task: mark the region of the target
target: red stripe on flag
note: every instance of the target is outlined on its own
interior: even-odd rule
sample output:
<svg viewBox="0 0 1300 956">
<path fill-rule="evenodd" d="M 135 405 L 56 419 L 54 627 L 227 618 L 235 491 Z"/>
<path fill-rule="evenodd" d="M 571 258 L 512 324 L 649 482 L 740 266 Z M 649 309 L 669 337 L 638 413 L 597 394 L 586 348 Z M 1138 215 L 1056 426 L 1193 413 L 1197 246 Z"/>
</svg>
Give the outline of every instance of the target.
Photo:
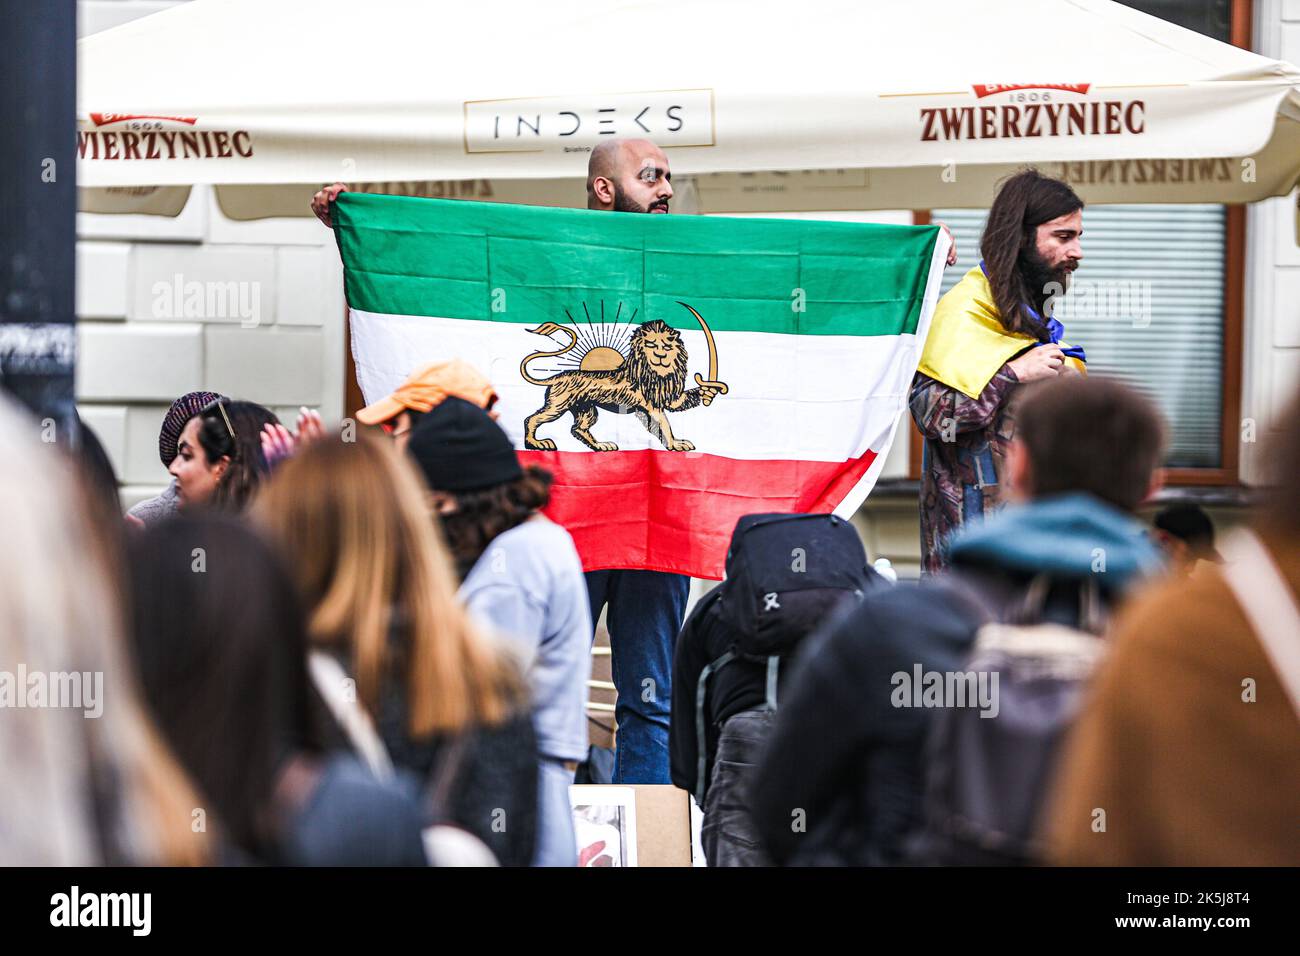
<svg viewBox="0 0 1300 956">
<path fill-rule="evenodd" d="M 731 533 L 739 516 L 761 512 L 832 512 L 867 471 L 877 456 L 874 451 L 844 462 L 789 460 L 741 460 L 698 453 L 641 450 L 614 453 L 545 451 L 519 451 L 521 463 L 543 466 L 554 474 L 552 501 L 545 512 L 572 534 L 586 569 L 639 568 L 681 573 L 706 578 L 720 579 Z"/>
</svg>

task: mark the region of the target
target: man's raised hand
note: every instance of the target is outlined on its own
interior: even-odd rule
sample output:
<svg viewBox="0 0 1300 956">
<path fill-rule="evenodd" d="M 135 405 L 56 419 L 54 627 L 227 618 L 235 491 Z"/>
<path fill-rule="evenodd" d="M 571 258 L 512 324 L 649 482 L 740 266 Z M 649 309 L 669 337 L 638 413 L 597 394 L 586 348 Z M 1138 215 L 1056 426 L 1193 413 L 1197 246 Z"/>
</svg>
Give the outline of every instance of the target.
<svg viewBox="0 0 1300 956">
<path fill-rule="evenodd" d="M 313 213 L 328 227 L 333 227 L 329 212 L 331 203 L 336 199 L 339 194 L 348 190 L 346 184 L 340 183 L 335 183 L 322 189 L 315 193 L 311 205 Z"/>
<path fill-rule="evenodd" d="M 941 221 L 936 221 L 932 224 L 939 226 L 949 239 L 950 246 L 946 262 L 946 265 L 951 266 L 955 264 L 958 256 L 955 238 L 947 225 Z"/>
</svg>

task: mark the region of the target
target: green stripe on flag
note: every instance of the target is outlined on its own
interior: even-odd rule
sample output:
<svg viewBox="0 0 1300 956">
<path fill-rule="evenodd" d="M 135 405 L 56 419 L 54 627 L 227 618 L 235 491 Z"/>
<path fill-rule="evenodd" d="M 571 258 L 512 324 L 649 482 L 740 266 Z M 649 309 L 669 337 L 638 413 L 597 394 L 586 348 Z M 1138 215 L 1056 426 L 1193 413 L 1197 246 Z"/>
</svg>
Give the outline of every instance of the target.
<svg viewBox="0 0 1300 956">
<path fill-rule="evenodd" d="M 801 334 L 879 336 L 915 332 L 938 227 L 686 216 L 612 214 L 594 211 L 345 193 L 335 203 L 336 233 L 346 270 L 346 294 L 351 307 L 376 313 L 469 319 L 537 325 L 547 321 L 599 321 L 602 307 L 607 321 L 660 319 L 680 329 L 699 328 L 694 318 L 676 302 L 685 301 L 700 312 L 713 330 Z"/>
</svg>

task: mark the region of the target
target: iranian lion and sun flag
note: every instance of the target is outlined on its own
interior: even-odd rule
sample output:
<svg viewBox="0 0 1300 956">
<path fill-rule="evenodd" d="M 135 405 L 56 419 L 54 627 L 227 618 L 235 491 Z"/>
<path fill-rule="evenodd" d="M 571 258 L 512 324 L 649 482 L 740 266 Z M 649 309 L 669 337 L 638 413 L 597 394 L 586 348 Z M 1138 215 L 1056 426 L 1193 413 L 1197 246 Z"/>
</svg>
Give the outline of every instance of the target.
<svg viewBox="0 0 1300 956">
<path fill-rule="evenodd" d="M 555 475 L 549 516 L 570 530 L 587 570 L 638 567 L 719 579 L 736 518 L 754 512 L 830 512 L 850 517 L 875 484 L 900 419 L 937 297 L 947 248 L 938 227 L 633 214 L 343 193 L 335 203 L 335 230 L 343 261 L 357 380 L 368 403 L 390 393 L 419 365 L 460 357 L 488 375 L 499 394 L 500 422 L 526 464 L 540 464 Z"/>
</svg>

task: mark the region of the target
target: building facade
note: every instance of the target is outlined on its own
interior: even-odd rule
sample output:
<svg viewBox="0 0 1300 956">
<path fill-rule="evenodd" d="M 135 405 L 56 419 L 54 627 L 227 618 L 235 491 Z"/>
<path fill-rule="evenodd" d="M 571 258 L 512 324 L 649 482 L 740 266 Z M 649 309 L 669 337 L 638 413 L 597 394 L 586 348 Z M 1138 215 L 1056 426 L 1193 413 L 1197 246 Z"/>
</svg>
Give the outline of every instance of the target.
<svg viewBox="0 0 1300 956">
<path fill-rule="evenodd" d="M 345 412 L 347 367 L 341 266 L 331 233 L 312 218 L 235 222 L 221 215 L 210 188 L 199 186 L 177 218 L 79 214 L 77 254 L 78 408 L 102 440 L 118 472 L 127 505 L 157 492 L 168 481 L 157 454 L 157 432 L 168 403 L 188 390 L 205 389 L 263 403 L 290 423 L 304 404 L 337 421 Z M 1085 267 L 1078 276 L 1110 294 L 1136 296 L 1117 305 L 1129 318 L 1120 333 L 1103 323 L 1115 316 L 1081 309 L 1072 326 L 1068 296 L 1064 316 L 1071 329 L 1093 329 L 1100 369 L 1112 375 L 1153 378 L 1184 395 L 1165 407 L 1175 426 L 1171 496 L 1194 496 L 1228 523 L 1241 515 L 1242 488 L 1259 479 L 1259 446 L 1279 424 L 1283 406 L 1300 385 L 1300 253 L 1295 195 L 1241 207 L 1097 207 L 1085 218 Z M 1300 0 L 1134 0 L 1133 6 L 1272 57 L 1300 64 Z M 915 444 L 904 422 L 877 490 L 856 517 L 871 555 L 889 557 L 906 576 L 918 565 Z M 963 257 L 950 282 L 973 263 L 983 213 L 973 210 L 909 210 L 825 217 L 904 223 L 940 217 L 952 225 Z M 186 0 L 80 0 L 79 35 L 86 36 Z M 1125 242 L 1171 251 L 1133 272 Z"/>
</svg>

